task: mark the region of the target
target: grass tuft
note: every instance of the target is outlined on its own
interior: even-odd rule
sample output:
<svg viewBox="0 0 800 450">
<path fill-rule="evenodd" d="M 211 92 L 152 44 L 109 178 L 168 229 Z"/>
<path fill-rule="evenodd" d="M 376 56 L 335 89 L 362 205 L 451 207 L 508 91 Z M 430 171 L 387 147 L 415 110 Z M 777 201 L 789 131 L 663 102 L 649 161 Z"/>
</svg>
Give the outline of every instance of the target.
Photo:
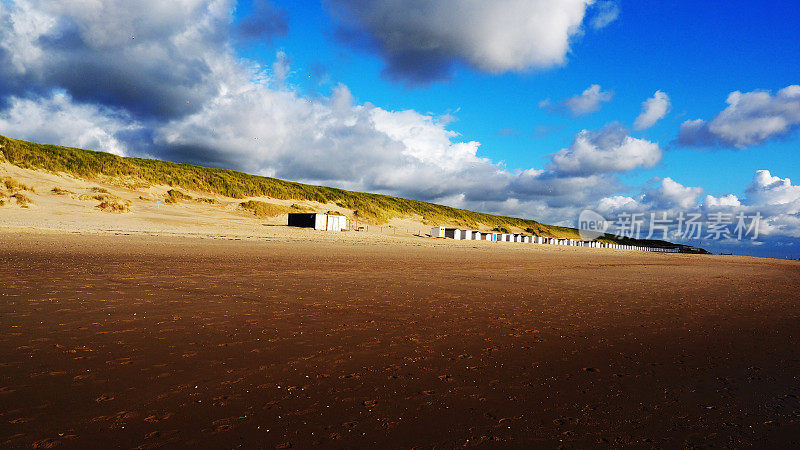
<svg viewBox="0 0 800 450">
<path fill-rule="evenodd" d="M 36 192 L 33 188 L 26 185 L 11 177 L 0 177 L 0 184 L 4 185 L 6 189 L 13 192 L 21 191 L 25 191 Z"/>
<path fill-rule="evenodd" d="M 120 199 L 107 198 L 101 201 L 96 207 L 101 210 L 107 212 L 122 213 L 129 212 L 130 202 Z"/>
<path fill-rule="evenodd" d="M 51 191 L 53 193 L 57 195 L 67 195 L 74 194 L 74 192 L 57 187 L 53 187 Z"/>
<path fill-rule="evenodd" d="M 187 194 L 175 189 L 172 189 L 166 192 L 164 203 L 169 204 L 175 204 L 181 201 L 188 200 L 192 200 L 193 198 Z"/>
<path fill-rule="evenodd" d="M 29 204 L 33 203 L 31 199 L 23 194 L 18 192 L 11 195 L 11 198 L 14 198 L 19 206 L 23 208 L 28 208 Z"/>
</svg>

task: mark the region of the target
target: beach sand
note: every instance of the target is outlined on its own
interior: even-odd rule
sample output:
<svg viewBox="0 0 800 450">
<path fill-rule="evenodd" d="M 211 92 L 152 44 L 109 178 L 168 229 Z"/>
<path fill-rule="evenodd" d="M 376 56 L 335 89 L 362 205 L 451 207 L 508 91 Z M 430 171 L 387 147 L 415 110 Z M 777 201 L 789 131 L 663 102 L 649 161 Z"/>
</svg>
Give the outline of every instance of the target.
<svg viewBox="0 0 800 450">
<path fill-rule="evenodd" d="M 800 335 L 799 319 L 800 262 L 743 257 L 659 254 L 613 250 L 445 240 L 363 233 L 329 233 L 252 225 L 252 233 L 159 232 L 132 228 L 106 231 L 44 230 L 0 220 L 0 446 L 83 448 L 105 446 L 152 448 L 161 446 L 250 447 L 455 447 L 476 445 L 589 447 L 598 444 L 660 446 L 797 446 L 800 434 Z"/>
<path fill-rule="evenodd" d="M 682 446 L 796 446 L 800 435 L 799 262 L 744 257 L 647 253 L 632 251 L 422 238 L 429 226 L 411 218 L 357 232 L 330 233 L 285 227 L 286 217 L 257 218 L 237 207 L 243 199 L 215 197 L 216 203 L 158 203 L 170 186 L 126 187 L 0 165 L 0 175 L 10 176 L 35 190 L 23 192 L 34 202 L 24 209 L 8 198 L 0 213 L 0 447 L 201 447 L 448 447 L 482 445 L 532 447 L 609 445 Z M 130 213 L 101 212 L 91 197 L 98 187 L 130 202 Z M 335 209 L 335 205 L 303 204 L 320 210 Z M 255 198 L 289 206 L 291 201 Z"/>
</svg>

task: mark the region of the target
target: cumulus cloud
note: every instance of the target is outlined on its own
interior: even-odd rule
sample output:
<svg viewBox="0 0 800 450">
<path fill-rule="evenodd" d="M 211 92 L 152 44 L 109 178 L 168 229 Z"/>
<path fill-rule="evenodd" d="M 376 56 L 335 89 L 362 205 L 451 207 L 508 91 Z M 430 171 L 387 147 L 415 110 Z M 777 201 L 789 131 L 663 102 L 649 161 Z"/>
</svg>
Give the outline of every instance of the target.
<svg viewBox="0 0 800 450">
<path fill-rule="evenodd" d="M 629 196 L 615 195 L 616 196 L 604 197 L 598 202 L 595 209 L 602 214 L 610 216 L 620 212 L 624 212 L 629 213 L 638 211 L 642 209 L 642 206 L 637 199 L 635 199 Z"/>
<path fill-rule="evenodd" d="M 630 171 L 638 167 L 652 167 L 660 161 L 662 154 L 658 144 L 646 140 L 634 138 L 628 135 L 627 131 L 617 124 L 612 124 L 597 131 L 582 130 L 575 138 L 569 148 L 563 149 L 553 155 L 549 168 L 562 174 L 583 175 L 601 173 L 609 173 Z"/>
<path fill-rule="evenodd" d="M 753 203 L 766 206 L 787 206 L 789 212 L 796 214 L 800 209 L 800 186 L 792 185 L 790 178 L 782 178 L 771 175 L 770 171 L 766 170 L 758 170 L 755 174 L 752 182 L 748 187 L 746 191 L 749 200 Z"/>
<path fill-rule="evenodd" d="M 574 117 L 585 115 L 598 111 L 601 107 L 602 103 L 609 102 L 613 97 L 613 93 L 609 91 L 602 91 L 601 86 L 594 83 L 580 94 L 555 103 L 548 99 L 542 100 L 538 106 L 551 112 L 568 112 Z"/>
<path fill-rule="evenodd" d="M 648 99 L 642 103 L 642 111 L 638 117 L 634 120 L 634 129 L 641 130 L 652 127 L 655 123 L 666 115 L 670 107 L 670 100 L 667 94 L 659 90 L 655 92 L 653 97 Z"/>
<path fill-rule="evenodd" d="M 13 97 L 7 98 L 8 107 L 4 110 L 0 110 L 0 132 L 19 139 L 32 140 L 44 143 L 67 144 L 74 147 L 94 149 L 124 156 L 127 152 L 126 138 L 142 131 L 142 126 L 131 119 L 127 113 L 95 105 L 74 103 L 68 94 L 61 92 L 54 92 L 47 97 L 32 99 Z"/>
<path fill-rule="evenodd" d="M 499 73 L 550 67 L 564 63 L 570 44 L 570 39 L 578 33 L 591 0 L 499 0 L 490 2 L 477 0 L 419 0 L 410 3 L 402 0 L 328 0 L 331 11 L 341 24 L 340 34 L 346 41 L 375 51 L 384 59 L 388 76 L 414 84 L 426 83 L 448 77 L 455 64 L 466 64 L 480 71 Z"/>
<path fill-rule="evenodd" d="M 741 206 L 741 203 L 737 196 L 733 194 L 723 195 L 725 196 L 715 197 L 711 195 L 706 195 L 703 201 L 703 206 L 708 209 L 721 208 L 732 207 L 736 207 Z"/>
<path fill-rule="evenodd" d="M 651 205 L 662 209 L 679 208 L 686 210 L 697 205 L 697 197 L 704 191 L 702 187 L 693 187 L 685 186 L 677 182 L 670 177 L 662 178 L 659 188 L 648 190 L 644 195 L 645 202 Z"/>
<path fill-rule="evenodd" d="M 89 8 L 83 0 L 66 0 L 55 2 L 43 0 L 17 0 L 0 4 L 0 37 L 0 77 L 4 82 L 0 87 L 0 93 L 33 92 L 47 96 L 52 89 L 65 89 L 77 102 L 96 103 L 115 108 L 124 108 L 142 117 L 149 116 L 168 118 L 193 112 L 207 100 L 217 95 L 226 76 L 225 69 L 234 70 L 238 64 L 233 54 L 225 49 L 231 33 L 230 2 L 223 0 L 136 1 L 112 0 L 95 3 Z"/>
<path fill-rule="evenodd" d="M 732 92 L 726 100 L 727 107 L 709 122 L 699 119 L 686 121 L 682 124 L 677 142 L 687 146 L 714 146 L 743 148 L 761 144 L 771 139 L 786 136 L 800 126 L 800 85 L 790 85 L 780 90 L 774 95 L 767 91 L 755 91 L 743 93 L 738 91 Z"/>
<path fill-rule="evenodd" d="M 662 238 L 664 229 L 658 226 L 658 220 L 666 219 L 669 224 L 666 238 L 673 241 L 700 245 L 714 251 L 741 252 L 766 256 L 787 256 L 786 246 L 800 245 L 800 186 L 793 185 L 790 179 L 774 176 L 767 170 L 757 170 L 744 191 L 744 196 L 729 194 L 719 196 L 705 195 L 700 205 L 698 198 L 703 191 L 702 187 L 688 187 L 670 178 L 661 179 L 657 186 L 644 190 L 637 196 L 608 195 L 595 203 L 595 209 L 615 224 L 610 232 L 618 232 L 618 220 L 623 217 L 637 217 L 640 222 L 640 237 L 647 237 L 652 224 L 655 238 Z M 678 223 L 681 217 L 683 221 L 696 220 L 703 224 L 691 231 L 685 223 L 680 229 Z M 716 239 L 710 225 L 716 220 L 726 232 Z"/>
</svg>

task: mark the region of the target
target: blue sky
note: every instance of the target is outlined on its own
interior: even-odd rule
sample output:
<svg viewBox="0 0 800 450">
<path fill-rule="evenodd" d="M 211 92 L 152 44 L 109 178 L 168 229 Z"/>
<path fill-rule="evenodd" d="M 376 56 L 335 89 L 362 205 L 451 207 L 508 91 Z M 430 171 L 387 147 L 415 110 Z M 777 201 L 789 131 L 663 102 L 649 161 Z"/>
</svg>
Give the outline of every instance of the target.
<svg viewBox="0 0 800 450">
<path fill-rule="evenodd" d="M 320 89 L 329 91 L 336 83 L 346 84 L 359 101 L 368 101 L 390 110 L 412 109 L 439 115 L 456 111 L 457 120 L 449 128 L 457 131 L 466 139 L 482 142 L 480 153 L 511 168 L 542 167 L 547 155 L 568 146 L 577 130 L 597 128 L 616 120 L 630 127 L 645 100 L 658 89 L 670 94 L 672 113 L 640 136 L 658 141 L 667 150 L 659 167 L 630 174 L 630 183 L 638 185 L 656 176 L 673 176 L 688 185 L 701 185 L 711 193 L 722 194 L 740 191 L 758 168 L 782 168 L 780 176 L 800 180 L 800 164 L 796 163 L 797 136 L 744 151 L 734 150 L 697 151 L 672 144 L 684 119 L 711 118 L 724 108 L 727 95 L 732 91 L 775 90 L 797 83 L 800 70 L 800 48 L 797 44 L 797 28 L 800 24 L 800 11 L 788 2 L 622 2 L 618 19 L 601 30 L 588 30 L 574 41 L 564 66 L 527 72 L 492 75 L 459 68 L 450 80 L 412 88 L 380 76 L 383 65 L 377 56 L 343 47 L 335 36 L 336 26 L 322 3 L 302 1 L 279 2 L 288 12 L 291 32 L 285 37 L 276 39 L 271 45 L 239 49 L 242 55 L 269 63 L 274 60 L 276 49 L 285 51 L 292 60 L 293 73 L 288 81 L 308 93 L 310 67 L 324 66 L 330 79 Z M 593 83 L 614 91 L 614 99 L 597 113 L 577 118 L 549 114 L 536 106 L 544 98 L 562 99 L 581 92 Z M 558 129 L 543 136 L 537 132 L 538 125 Z M 513 129 L 514 135 L 500 135 L 504 129 Z"/>
<path fill-rule="evenodd" d="M 800 164 L 796 163 L 800 117 L 798 28 L 800 12 L 788 2 L 647 2 L 560 0 L 551 2 L 504 0 L 493 3 L 449 0 L 410 3 L 397 0 L 351 1 L 184 0 L 167 5 L 151 0 L 132 6 L 122 1 L 107 1 L 95 12 L 82 1 L 0 0 L 0 62 L 4 63 L 0 93 L 0 133 L 19 138 L 230 168 L 289 179 L 386 193 L 563 224 L 574 224 L 578 212 L 589 207 L 612 217 L 626 209 L 643 213 L 686 210 L 763 211 L 768 222 L 762 244 L 700 242 L 719 251 L 800 258 Z M 658 90 L 668 106 L 644 126 L 633 126 L 644 105 Z M 741 93 L 735 106 L 725 103 L 736 90 Z M 54 132 L 54 120 L 71 131 Z"/>
</svg>

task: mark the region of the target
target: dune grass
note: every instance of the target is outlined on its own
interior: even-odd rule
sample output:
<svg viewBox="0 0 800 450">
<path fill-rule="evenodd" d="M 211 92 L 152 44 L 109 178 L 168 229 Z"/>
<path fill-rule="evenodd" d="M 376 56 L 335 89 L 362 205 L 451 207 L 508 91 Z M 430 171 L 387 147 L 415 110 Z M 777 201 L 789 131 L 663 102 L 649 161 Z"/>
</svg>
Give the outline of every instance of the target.
<svg viewBox="0 0 800 450">
<path fill-rule="evenodd" d="M 251 200 L 249 201 L 240 203 L 239 207 L 251 213 L 257 217 L 273 217 L 291 212 L 297 212 L 293 208 L 281 205 L 260 201 Z"/>
<path fill-rule="evenodd" d="M 61 187 L 56 186 L 51 189 L 51 192 L 57 195 L 67 195 L 74 194 L 74 192 L 60 188 Z"/>
<path fill-rule="evenodd" d="M 0 183 L 8 190 L 14 192 L 20 191 L 24 191 L 35 192 L 33 188 L 26 185 L 11 177 L 5 176 L 0 178 Z"/>
<path fill-rule="evenodd" d="M 130 202 L 117 198 L 107 198 L 102 200 L 96 207 L 102 211 L 108 212 L 119 213 L 124 213 L 130 211 Z"/>
<path fill-rule="evenodd" d="M 14 198 L 19 206 L 23 208 L 28 208 L 29 204 L 33 203 L 31 199 L 25 195 L 19 192 L 12 194 L 10 198 Z"/>
<path fill-rule="evenodd" d="M 163 203 L 170 204 L 174 204 L 180 201 L 192 200 L 194 198 L 189 195 L 181 191 L 175 189 L 171 189 L 166 193 L 166 197 Z"/>
<path fill-rule="evenodd" d="M 89 194 L 82 194 L 77 197 L 79 200 L 86 201 L 94 200 L 99 202 L 95 207 L 102 211 L 109 212 L 122 213 L 130 211 L 131 202 L 116 195 L 112 194 L 106 189 L 98 187 L 92 187 Z"/>
<path fill-rule="evenodd" d="M 67 174 L 81 178 L 128 186 L 133 185 L 143 187 L 162 185 L 237 199 L 256 197 L 315 202 L 329 204 L 353 211 L 352 218 L 368 223 L 382 224 L 394 218 L 418 218 L 430 226 L 446 226 L 475 229 L 524 230 L 531 234 L 548 237 L 580 239 L 577 229 L 544 224 L 532 220 L 471 211 L 420 201 L 378 194 L 357 192 L 334 188 L 304 184 L 228 170 L 149 159 L 121 157 L 108 153 L 51 145 L 38 144 L 0 136 L 0 157 L 18 167 Z M 263 202 L 245 201 L 240 206 L 255 214 L 281 214 L 289 211 L 281 205 L 259 206 Z M 173 188 L 167 196 L 176 202 L 190 196 Z M 614 237 L 607 235 L 604 240 L 617 241 Z"/>
</svg>

